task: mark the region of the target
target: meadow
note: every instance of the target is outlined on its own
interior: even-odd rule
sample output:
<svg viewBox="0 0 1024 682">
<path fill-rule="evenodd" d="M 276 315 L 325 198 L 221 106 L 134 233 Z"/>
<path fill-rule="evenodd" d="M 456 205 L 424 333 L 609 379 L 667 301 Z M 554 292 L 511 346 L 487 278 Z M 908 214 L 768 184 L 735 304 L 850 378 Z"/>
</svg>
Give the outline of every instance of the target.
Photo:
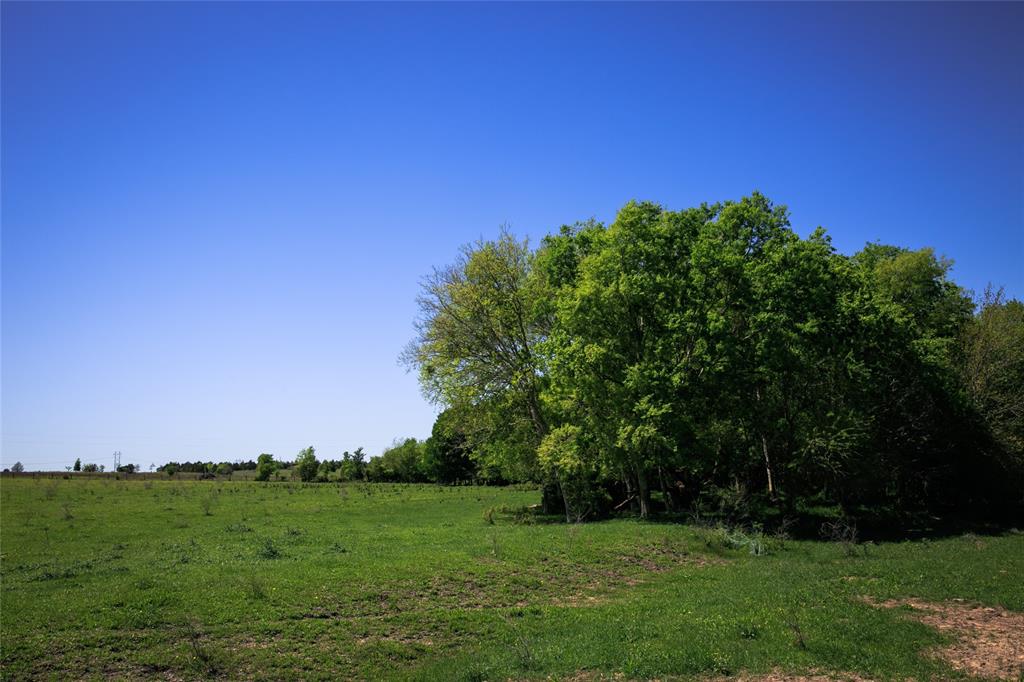
<svg viewBox="0 0 1024 682">
<path fill-rule="evenodd" d="M 528 508 L 540 499 L 537 489 L 393 484 L 306 484 L 286 482 L 4 478 L 0 484 L 0 660 L 3 679 L 462 679 L 902 679 L 1021 678 L 1024 535 L 1016 531 L 878 543 L 802 540 L 728 528 L 625 517 L 574 526 L 537 516 Z"/>
</svg>

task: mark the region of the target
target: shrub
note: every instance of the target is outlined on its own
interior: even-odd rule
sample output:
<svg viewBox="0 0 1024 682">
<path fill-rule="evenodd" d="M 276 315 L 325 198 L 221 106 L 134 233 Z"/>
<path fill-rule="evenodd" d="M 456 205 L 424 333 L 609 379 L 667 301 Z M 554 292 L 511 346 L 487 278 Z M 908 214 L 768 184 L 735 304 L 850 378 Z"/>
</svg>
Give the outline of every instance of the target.
<svg viewBox="0 0 1024 682">
<path fill-rule="evenodd" d="M 263 453 L 258 457 L 256 471 L 256 475 L 255 479 L 258 481 L 268 481 L 279 468 L 279 464 L 275 462 L 271 454 Z"/>
<path fill-rule="evenodd" d="M 261 546 L 257 552 L 257 557 L 265 559 L 276 559 L 281 557 L 282 555 L 280 551 L 276 546 L 271 538 L 265 538 Z"/>
<path fill-rule="evenodd" d="M 857 527 L 855 523 L 843 517 L 831 522 L 823 523 L 821 529 L 821 536 L 825 539 L 839 544 L 845 556 L 850 557 L 855 556 L 858 552 L 860 544 Z"/>
<path fill-rule="evenodd" d="M 319 463 L 315 456 L 315 449 L 311 445 L 298 453 L 295 464 L 300 480 L 304 482 L 313 481 L 317 476 L 319 467 Z"/>
</svg>

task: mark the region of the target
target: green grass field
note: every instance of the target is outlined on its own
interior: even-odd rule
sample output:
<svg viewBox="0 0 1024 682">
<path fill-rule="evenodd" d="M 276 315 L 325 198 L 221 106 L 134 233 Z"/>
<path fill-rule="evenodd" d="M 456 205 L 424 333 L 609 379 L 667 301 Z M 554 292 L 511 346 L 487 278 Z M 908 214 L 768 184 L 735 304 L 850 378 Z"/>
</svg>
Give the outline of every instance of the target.
<svg viewBox="0 0 1024 682">
<path fill-rule="evenodd" d="M 3 479 L 0 492 L 2 578 L 1 653 L 3 679 L 155 678 L 362 679 L 494 679 L 709 678 L 766 673 L 858 674 L 865 679 L 956 679 L 968 676 L 934 652 L 956 640 L 956 633 L 924 625 L 911 607 L 879 608 L 877 601 L 910 598 L 936 604 L 976 604 L 1024 612 L 1024 535 L 1017 533 L 863 545 L 741 537 L 716 529 L 623 519 L 580 525 L 518 522 L 506 513 L 487 518 L 490 507 L 533 505 L 537 491 L 505 488 L 228 482 Z"/>
</svg>

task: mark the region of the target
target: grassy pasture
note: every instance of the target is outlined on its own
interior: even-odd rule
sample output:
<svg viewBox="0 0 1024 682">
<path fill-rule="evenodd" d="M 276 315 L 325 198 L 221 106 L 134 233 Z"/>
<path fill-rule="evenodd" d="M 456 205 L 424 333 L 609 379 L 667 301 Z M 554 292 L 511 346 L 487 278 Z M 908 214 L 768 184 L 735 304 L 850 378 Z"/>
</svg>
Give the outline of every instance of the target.
<svg viewBox="0 0 1024 682">
<path fill-rule="evenodd" d="M 622 518 L 593 524 L 517 523 L 508 514 L 486 514 L 493 506 L 519 507 L 537 502 L 538 492 L 525 489 L 399 485 L 260 483 L 234 481 L 5 479 L 0 484 L 0 660 L 3 679 L 145 678 L 164 679 L 252 678 L 265 679 L 590 679 L 620 673 L 629 678 L 709 678 L 750 673 L 806 671 L 856 673 L 868 679 L 957 679 L 967 675 L 928 653 L 951 637 L 908 616 L 906 608 L 877 608 L 868 600 L 914 598 L 942 604 L 952 599 L 1024 612 L 1024 535 L 1014 533 L 864 545 L 741 537 L 719 530 Z"/>
</svg>

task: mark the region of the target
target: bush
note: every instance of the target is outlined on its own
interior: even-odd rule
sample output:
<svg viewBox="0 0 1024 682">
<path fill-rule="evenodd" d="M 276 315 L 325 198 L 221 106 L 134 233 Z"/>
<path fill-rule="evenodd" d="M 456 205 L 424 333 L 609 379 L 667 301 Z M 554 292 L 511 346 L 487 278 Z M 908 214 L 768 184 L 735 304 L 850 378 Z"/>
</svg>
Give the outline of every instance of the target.
<svg viewBox="0 0 1024 682">
<path fill-rule="evenodd" d="M 256 471 L 256 475 L 255 479 L 258 481 L 268 481 L 279 468 L 279 464 L 275 462 L 271 454 L 263 453 L 258 457 Z"/>
<path fill-rule="evenodd" d="M 276 546 L 271 538 L 266 538 L 263 542 L 261 546 L 257 551 L 257 557 L 264 559 L 276 559 L 281 557 L 282 555 L 280 551 Z"/>
<path fill-rule="evenodd" d="M 315 452 L 314 447 L 310 446 L 300 452 L 295 462 L 295 467 L 301 481 L 306 482 L 313 481 L 317 476 L 319 467 L 319 463 L 315 456 Z"/>
<path fill-rule="evenodd" d="M 366 475 L 368 480 L 378 482 L 403 482 L 407 483 L 424 482 L 428 480 L 423 468 L 423 460 L 425 444 L 412 437 L 401 441 L 397 441 L 381 455 L 370 460 L 366 468 Z"/>
</svg>

